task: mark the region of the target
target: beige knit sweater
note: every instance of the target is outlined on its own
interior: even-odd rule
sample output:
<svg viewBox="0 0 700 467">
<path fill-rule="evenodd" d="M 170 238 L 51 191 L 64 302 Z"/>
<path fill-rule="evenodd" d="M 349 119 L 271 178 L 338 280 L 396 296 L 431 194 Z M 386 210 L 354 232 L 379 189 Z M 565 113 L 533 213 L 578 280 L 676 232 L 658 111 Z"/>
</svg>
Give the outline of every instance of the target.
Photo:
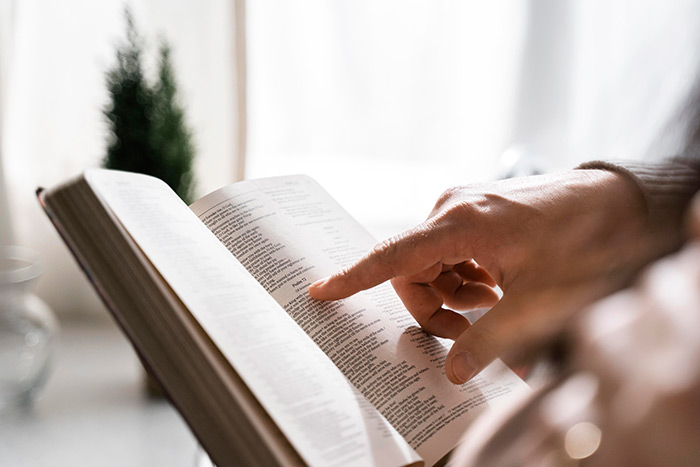
<svg viewBox="0 0 700 467">
<path fill-rule="evenodd" d="M 684 214 L 694 194 L 700 191 L 700 160 L 674 158 L 661 162 L 653 163 L 634 161 L 593 161 L 582 164 L 578 168 L 585 169 L 602 169 L 615 171 L 627 175 L 636 183 L 643 195 L 646 205 L 649 225 L 653 230 L 669 228 L 680 230 Z"/>
</svg>

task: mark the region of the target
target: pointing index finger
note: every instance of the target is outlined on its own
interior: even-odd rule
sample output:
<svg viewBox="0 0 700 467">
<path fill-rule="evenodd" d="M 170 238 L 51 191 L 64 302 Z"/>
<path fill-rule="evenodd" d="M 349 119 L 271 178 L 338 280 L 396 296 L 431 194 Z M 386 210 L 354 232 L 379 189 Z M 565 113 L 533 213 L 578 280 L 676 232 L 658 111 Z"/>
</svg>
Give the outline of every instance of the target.
<svg viewBox="0 0 700 467">
<path fill-rule="evenodd" d="M 392 278 L 417 273 L 443 260 L 445 253 L 452 254 L 454 243 L 449 241 L 448 236 L 445 230 L 434 225 L 429 226 L 424 223 L 415 228 L 377 244 L 372 250 L 354 264 L 337 273 L 316 282 L 309 287 L 309 292 L 312 297 L 321 300 L 335 300 L 345 298 L 358 292 L 375 286 Z"/>
</svg>

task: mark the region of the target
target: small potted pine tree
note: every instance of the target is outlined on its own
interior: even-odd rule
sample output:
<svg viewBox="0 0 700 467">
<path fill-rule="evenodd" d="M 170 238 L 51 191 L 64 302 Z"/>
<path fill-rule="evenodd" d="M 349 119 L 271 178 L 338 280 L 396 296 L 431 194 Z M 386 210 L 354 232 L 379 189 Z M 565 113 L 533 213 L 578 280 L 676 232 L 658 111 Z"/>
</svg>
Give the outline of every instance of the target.
<svg viewBox="0 0 700 467">
<path fill-rule="evenodd" d="M 150 85 L 144 74 L 142 63 L 143 45 L 135 26 L 132 14 L 126 9 L 125 14 L 127 26 L 126 41 L 118 47 L 116 65 L 107 72 L 107 84 L 110 100 L 104 111 L 109 127 L 109 135 L 107 152 L 103 165 L 107 168 L 143 173 L 163 179 L 188 205 L 192 200 L 194 185 L 193 161 L 195 154 L 191 131 L 186 126 L 184 110 L 178 100 L 177 85 L 171 59 L 171 50 L 166 41 L 162 42 L 159 52 L 158 78 L 154 85 Z"/>
</svg>

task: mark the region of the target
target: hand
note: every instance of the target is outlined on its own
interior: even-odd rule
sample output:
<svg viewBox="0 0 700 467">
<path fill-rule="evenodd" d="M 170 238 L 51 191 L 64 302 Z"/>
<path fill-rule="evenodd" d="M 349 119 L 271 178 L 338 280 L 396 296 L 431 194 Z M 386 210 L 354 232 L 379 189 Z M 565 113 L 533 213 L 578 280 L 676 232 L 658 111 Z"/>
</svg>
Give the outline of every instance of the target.
<svg viewBox="0 0 700 467">
<path fill-rule="evenodd" d="M 445 363 L 447 377 L 456 384 L 467 381 L 505 351 L 530 345 L 554 333 L 574 310 L 621 285 L 640 262 L 640 239 L 645 220 L 645 205 L 640 191 L 626 176 L 604 170 L 577 170 L 555 174 L 520 178 L 450 189 L 443 194 L 426 221 L 412 229 L 379 244 L 352 266 L 311 285 L 309 293 L 318 300 L 341 299 L 389 280 L 410 313 L 426 332 L 456 340 Z M 447 308 L 462 311 L 496 304 L 493 308 L 473 326 L 461 315 Z M 503 296 L 499 301 L 494 285 L 502 288 Z"/>
</svg>

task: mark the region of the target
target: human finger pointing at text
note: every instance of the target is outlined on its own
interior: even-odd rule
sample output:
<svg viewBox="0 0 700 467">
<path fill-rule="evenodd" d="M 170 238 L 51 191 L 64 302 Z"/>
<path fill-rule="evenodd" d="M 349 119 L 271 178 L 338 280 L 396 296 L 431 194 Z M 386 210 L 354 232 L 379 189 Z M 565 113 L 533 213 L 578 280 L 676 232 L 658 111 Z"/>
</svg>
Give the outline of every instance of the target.
<svg viewBox="0 0 700 467">
<path fill-rule="evenodd" d="M 569 305 L 597 298 L 613 276 L 625 275 L 636 250 L 645 217 L 644 201 L 634 185 L 622 175 L 602 170 L 576 170 L 563 173 L 507 180 L 451 189 L 442 195 L 427 220 L 414 228 L 380 243 L 353 265 L 310 286 L 309 293 L 318 300 L 341 299 L 389 280 L 408 310 L 426 332 L 455 340 L 445 363 L 446 374 L 453 383 L 462 383 L 469 380 L 503 352 L 542 338 L 558 328 L 574 307 Z M 457 311 L 494 307 L 473 325 Z M 499 300 L 495 285 L 502 289 L 503 297 Z"/>
</svg>

